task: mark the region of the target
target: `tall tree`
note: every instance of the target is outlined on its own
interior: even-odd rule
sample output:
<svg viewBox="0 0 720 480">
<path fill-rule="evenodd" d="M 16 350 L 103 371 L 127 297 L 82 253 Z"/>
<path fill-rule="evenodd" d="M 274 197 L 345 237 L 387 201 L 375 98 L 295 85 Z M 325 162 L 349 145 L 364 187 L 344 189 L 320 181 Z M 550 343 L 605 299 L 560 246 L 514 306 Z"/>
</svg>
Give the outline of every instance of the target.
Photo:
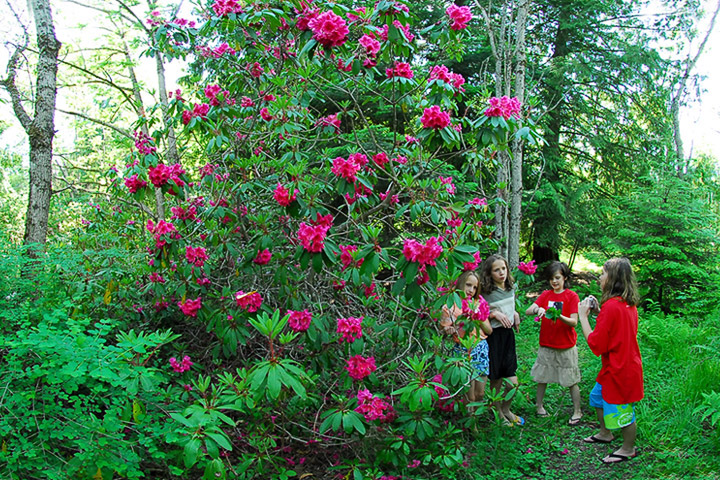
<svg viewBox="0 0 720 480">
<path fill-rule="evenodd" d="M 0 83 L 10 95 L 14 113 L 23 127 L 28 137 L 30 149 L 29 192 L 25 226 L 24 241 L 26 245 L 45 245 L 47 236 L 50 201 L 52 190 L 52 168 L 53 140 L 55 133 L 54 119 L 56 103 L 57 66 L 58 56 L 61 44 L 56 38 L 49 0 L 30 0 L 29 2 L 34 20 L 38 50 L 38 58 L 35 88 L 34 115 L 30 117 L 23 104 L 23 97 L 16 83 L 16 74 L 23 54 L 28 48 L 29 36 L 25 27 L 24 42 L 16 47 L 8 63 L 8 76 Z M 38 255 L 37 249 L 31 249 L 32 254 Z"/>
</svg>

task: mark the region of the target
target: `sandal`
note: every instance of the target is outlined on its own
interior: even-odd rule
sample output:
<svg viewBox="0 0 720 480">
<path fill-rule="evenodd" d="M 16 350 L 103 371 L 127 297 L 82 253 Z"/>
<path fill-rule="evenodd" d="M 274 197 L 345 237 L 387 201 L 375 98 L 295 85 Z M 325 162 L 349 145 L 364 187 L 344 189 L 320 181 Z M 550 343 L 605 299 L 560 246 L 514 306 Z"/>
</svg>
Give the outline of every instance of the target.
<svg viewBox="0 0 720 480">
<path fill-rule="evenodd" d="M 629 460 L 638 456 L 639 452 L 636 450 L 635 454 L 630 456 L 622 454 L 616 453 L 612 453 L 605 457 L 601 459 L 601 463 L 608 465 L 612 464 L 621 463 Z M 617 459 L 613 460 L 608 461 L 610 459 Z"/>
<path fill-rule="evenodd" d="M 594 435 L 591 436 L 583 439 L 583 442 L 592 444 L 593 443 L 598 443 L 607 444 L 612 442 L 612 438 L 611 440 L 608 440 L 602 439 Z"/>
<path fill-rule="evenodd" d="M 571 426 L 575 426 L 579 425 L 582 419 L 582 416 L 578 417 L 571 417 L 568 422 L 569 425 Z"/>
</svg>

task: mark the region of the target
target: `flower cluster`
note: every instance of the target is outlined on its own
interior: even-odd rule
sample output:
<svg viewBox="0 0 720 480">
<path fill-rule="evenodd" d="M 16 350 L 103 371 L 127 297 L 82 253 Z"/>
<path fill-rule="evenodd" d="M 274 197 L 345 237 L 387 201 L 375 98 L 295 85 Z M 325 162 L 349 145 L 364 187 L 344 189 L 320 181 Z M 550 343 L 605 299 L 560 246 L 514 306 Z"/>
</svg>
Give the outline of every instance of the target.
<svg viewBox="0 0 720 480">
<path fill-rule="evenodd" d="M 194 117 L 199 117 L 202 119 L 206 118 L 210 108 L 210 105 L 206 103 L 202 103 L 194 106 L 192 110 L 184 110 L 182 114 L 182 124 L 187 125 Z"/>
<path fill-rule="evenodd" d="M 159 165 L 149 167 L 148 172 L 148 178 L 154 186 L 159 188 L 166 184 L 171 180 L 179 187 L 185 186 L 185 182 L 179 177 L 185 173 L 185 171 L 180 164 L 176 164 L 168 166 L 164 164 L 157 164 Z"/>
<path fill-rule="evenodd" d="M 326 48 L 330 48 L 336 46 L 340 46 L 346 42 L 349 30 L 344 19 L 336 14 L 332 11 L 326 11 L 311 19 L 307 24 L 309 28 L 313 31 L 313 38 Z"/>
<path fill-rule="evenodd" d="M 380 420 L 383 423 L 392 421 L 396 416 L 396 415 L 391 405 L 384 400 L 374 395 L 368 389 L 361 389 L 358 393 L 356 397 L 358 401 L 358 405 L 355 409 L 356 412 L 361 413 L 368 422 L 376 420 Z"/>
<path fill-rule="evenodd" d="M 364 317 L 349 317 L 345 318 L 337 318 L 337 333 L 342 334 L 342 336 L 339 340 L 340 344 L 344 341 L 351 343 L 363 336 L 362 327 L 362 322 Z"/>
<path fill-rule="evenodd" d="M 421 118 L 421 121 L 423 128 L 441 129 L 450 125 L 450 114 L 441 110 L 440 106 L 436 105 L 425 109 Z"/>
<path fill-rule="evenodd" d="M 273 192 L 273 197 L 277 202 L 281 206 L 287 207 L 294 201 L 295 201 L 299 190 L 295 189 L 293 194 L 291 197 L 288 189 L 278 182 L 277 186 Z"/>
<path fill-rule="evenodd" d="M 140 154 L 147 155 L 155 153 L 157 149 L 153 144 L 153 139 L 141 131 L 134 131 L 135 142 L 135 146 Z"/>
<path fill-rule="evenodd" d="M 124 184 L 128 189 L 130 193 L 135 193 L 139 190 L 147 186 L 147 181 L 139 179 L 137 174 L 136 174 L 124 179 Z"/>
<path fill-rule="evenodd" d="M 400 77 L 411 79 L 413 78 L 414 74 L 409 64 L 404 62 L 396 62 L 393 68 L 386 68 L 386 74 L 387 78 Z"/>
<path fill-rule="evenodd" d="M 466 6 L 458 6 L 452 3 L 446 10 L 446 12 L 450 18 L 451 22 L 450 27 L 451 30 L 462 30 L 467 28 L 467 24 L 472 20 L 472 14 L 470 8 Z"/>
<path fill-rule="evenodd" d="M 293 331 L 298 332 L 302 332 L 307 331 L 309 327 L 312 320 L 312 315 L 306 308 L 304 311 L 298 311 L 288 310 L 287 313 L 289 315 L 288 324 Z"/>
<path fill-rule="evenodd" d="M 477 269 L 480 264 L 482 261 L 482 259 L 479 252 L 476 252 L 473 254 L 474 260 L 473 262 L 463 262 L 463 271 L 468 271 Z"/>
<path fill-rule="evenodd" d="M 460 91 L 464 92 L 466 90 L 461 86 L 465 84 L 465 78 L 461 74 L 453 73 L 444 65 L 436 65 L 431 69 L 428 82 L 432 82 L 434 80 L 440 80 Z"/>
<path fill-rule="evenodd" d="M 335 133 L 340 133 L 341 122 L 337 115 L 338 114 L 332 114 L 325 117 L 319 118 L 316 123 L 316 126 L 324 127 L 331 126 L 335 128 Z"/>
<path fill-rule="evenodd" d="M 263 301 L 262 297 L 258 292 L 254 291 L 246 293 L 242 290 L 235 293 L 235 302 L 238 307 L 246 309 L 247 312 L 252 313 L 256 312 L 260 307 Z"/>
<path fill-rule="evenodd" d="M 466 298 L 462 300 L 462 314 L 469 319 L 475 321 L 484 321 L 489 318 L 490 310 L 487 302 L 481 295 L 476 299 L 468 299 Z"/>
<path fill-rule="evenodd" d="M 204 265 L 205 261 L 209 258 L 204 247 L 195 247 L 187 246 L 186 249 L 185 255 L 187 262 L 196 266 L 201 267 Z"/>
<path fill-rule="evenodd" d="M 168 237 L 172 237 L 176 232 L 175 226 L 171 223 L 164 220 L 159 220 L 157 224 L 156 224 L 149 218 L 145 228 L 151 233 L 152 233 L 156 242 L 156 248 L 161 248 L 167 243 L 166 239 L 161 237 L 164 235 Z"/>
<path fill-rule="evenodd" d="M 189 356 L 185 355 L 180 363 L 175 357 L 170 357 L 169 362 L 174 371 L 178 373 L 182 373 L 190 369 L 193 364 Z"/>
<path fill-rule="evenodd" d="M 360 170 L 361 166 L 349 159 L 346 159 L 342 157 L 336 157 L 332 162 L 332 166 L 331 170 L 334 174 L 347 180 L 348 182 L 353 183 L 357 180 L 356 174 Z"/>
<path fill-rule="evenodd" d="M 413 239 L 406 239 L 403 248 L 403 253 L 406 259 L 411 262 L 417 262 L 424 266 L 427 265 L 435 266 L 436 264 L 435 260 L 442 254 L 443 248 L 439 243 L 441 238 L 437 237 L 430 237 L 425 244 L 423 244 Z"/>
<path fill-rule="evenodd" d="M 346 369 L 352 379 L 359 380 L 364 379 L 377 369 L 374 357 L 368 357 L 366 358 L 361 355 L 357 355 L 348 359 Z"/>
<path fill-rule="evenodd" d="M 253 261 L 255 263 L 259 265 L 265 265 L 269 263 L 272 257 L 272 253 L 267 248 L 263 250 L 258 250 L 258 252 L 256 256 Z"/>
<path fill-rule="evenodd" d="M 299 224 L 298 237 L 303 247 L 307 251 L 315 253 L 321 252 L 324 248 L 324 241 L 330 226 L 325 224 L 309 225 L 303 222 Z"/>
<path fill-rule="evenodd" d="M 520 118 L 521 104 L 517 97 L 511 97 L 503 96 L 501 97 L 492 97 L 488 100 L 490 107 L 483 113 L 488 117 L 499 117 L 501 116 L 507 120 L 512 117 L 516 118 Z"/>
<path fill-rule="evenodd" d="M 198 299 L 192 300 L 187 299 L 183 302 L 178 302 L 178 305 L 184 314 L 191 317 L 196 317 L 198 312 L 202 307 L 201 297 L 196 298 Z"/>
<path fill-rule="evenodd" d="M 220 17 L 227 15 L 231 13 L 243 13 L 244 11 L 242 7 L 237 0 L 215 0 L 211 8 L 219 18 Z"/>
<path fill-rule="evenodd" d="M 518 266 L 518 269 L 522 272 L 527 275 L 532 275 L 536 272 L 537 268 L 537 265 L 536 265 L 534 260 L 530 260 L 532 261 L 526 263 L 524 262 L 520 262 Z"/>
<path fill-rule="evenodd" d="M 340 260 L 342 264 L 342 272 L 354 264 L 356 267 L 360 267 L 365 259 L 359 259 L 356 263 L 353 259 L 352 252 L 358 251 L 357 246 L 353 245 L 339 245 L 340 250 L 341 252 L 340 256 Z"/>
</svg>

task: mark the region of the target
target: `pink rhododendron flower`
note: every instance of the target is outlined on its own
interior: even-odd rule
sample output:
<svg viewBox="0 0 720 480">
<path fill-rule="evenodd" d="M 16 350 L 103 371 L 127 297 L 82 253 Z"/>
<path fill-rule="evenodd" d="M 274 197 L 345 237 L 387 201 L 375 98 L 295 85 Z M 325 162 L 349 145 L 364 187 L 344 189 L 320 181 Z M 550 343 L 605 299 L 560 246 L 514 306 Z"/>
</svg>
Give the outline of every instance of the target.
<svg viewBox="0 0 720 480">
<path fill-rule="evenodd" d="M 350 155 L 349 154 L 348 160 L 356 165 L 360 168 L 364 167 L 365 166 L 369 163 L 367 156 L 361 153 L 354 153 Z"/>
<path fill-rule="evenodd" d="M 136 193 L 139 189 L 143 188 L 147 185 L 146 181 L 139 179 L 137 174 L 135 174 L 130 177 L 124 179 L 124 184 L 128 189 L 130 193 Z"/>
<path fill-rule="evenodd" d="M 391 421 L 395 416 L 392 406 L 384 400 L 372 394 L 366 389 L 361 389 L 358 393 L 356 398 L 358 399 L 358 407 L 355 408 L 355 411 L 362 414 L 368 422 L 376 420 L 383 422 Z"/>
<path fill-rule="evenodd" d="M 149 281 L 152 283 L 159 283 L 163 284 L 166 282 L 165 278 L 161 275 L 155 272 L 152 272 L 149 276 Z"/>
<path fill-rule="evenodd" d="M 357 339 L 363 336 L 361 324 L 364 317 L 349 317 L 345 318 L 337 318 L 337 332 L 343 336 L 339 340 L 341 344 L 344 341 L 352 343 Z"/>
<path fill-rule="evenodd" d="M 443 112 L 437 104 L 433 106 L 425 109 L 421 118 L 421 123 L 424 128 L 441 129 L 447 127 L 450 123 L 450 116 L 448 112 Z"/>
<path fill-rule="evenodd" d="M 379 166 L 381 167 L 390 161 L 390 160 L 387 154 L 383 152 L 377 154 L 372 157 L 373 161 Z"/>
<path fill-rule="evenodd" d="M 215 0 L 211 8 L 219 18 L 230 13 L 242 13 L 243 9 L 237 0 Z"/>
<path fill-rule="evenodd" d="M 462 30 L 467 28 L 467 24 L 472 20 L 472 14 L 470 8 L 466 6 L 458 6 L 452 3 L 446 10 L 446 12 L 450 18 L 451 22 L 450 28 L 453 30 Z"/>
<path fill-rule="evenodd" d="M 246 68 L 249 72 L 252 77 L 257 78 L 258 78 L 263 74 L 264 70 L 262 66 L 257 62 L 255 62 L 251 64 L 248 64 Z"/>
<path fill-rule="evenodd" d="M 303 31 L 307 31 L 312 28 L 308 24 L 319 15 L 319 9 L 311 9 L 305 8 L 301 15 L 296 22 L 296 26 L 299 30 Z"/>
<path fill-rule="evenodd" d="M 511 97 L 504 96 L 500 97 L 492 97 L 488 100 L 490 107 L 483 113 L 488 117 L 499 117 L 501 116 L 507 120 L 512 117 L 516 118 L 520 118 L 521 108 L 521 104 L 517 97 Z"/>
<path fill-rule="evenodd" d="M 175 372 L 182 373 L 190 369 L 193 364 L 189 356 L 183 356 L 182 362 L 178 362 L 175 357 L 170 357 L 169 362 Z"/>
<path fill-rule="evenodd" d="M 428 265 L 435 266 L 436 264 L 435 260 L 443 253 L 443 247 L 439 245 L 440 239 L 439 237 L 430 237 L 425 244 L 423 244 L 413 239 L 406 239 L 404 243 L 403 254 L 408 261 L 420 263 L 422 265 Z"/>
<path fill-rule="evenodd" d="M 436 65 L 431 69 L 428 81 L 430 82 L 434 80 L 440 80 L 452 86 L 460 91 L 464 92 L 465 90 L 462 86 L 465 82 L 464 78 L 461 74 L 457 74 L 449 71 L 449 69 L 444 65 Z"/>
<path fill-rule="evenodd" d="M 356 175 L 360 168 L 357 164 L 342 157 L 337 157 L 331 162 L 333 162 L 331 170 L 334 174 L 345 179 L 351 183 L 355 182 L 357 178 Z"/>
<path fill-rule="evenodd" d="M 316 253 L 322 251 L 324 247 L 324 241 L 330 227 L 325 225 L 309 225 L 301 221 L 298 232 L 298 238 L 305 250 Z"/>
<path fill-rule="evenodd" d="M 471 270 L 475 270 L 480 264 L 482 260 L 480 253 L 476 251 L 473 255 L 475 261 L 471 262 L 463 262 L 463 270 L 466 271 Z"/>
<path fill-rule="evenodd" d="M 259 293 L 255 291 L 247 293 L 240 291 L 236 292 L 235 297 L 236 306 L 246 309 L 249 313 L 253 313 L 257 311 L 262 304 L 263 299 Z"/>
<path fill-rule="evenodd" d="M 375 39 L 375 35 L 371 33 L 372 34 L 365 34 L 359 38 L 359 44 L 365 48 L 367 54 L 373 57 L 380 51 L 381 45 L 379 41 Z"/>
<path fill-rule="evenodd" d="M 147 155 L 155 153 L 157 149 L 153 144 L 154 140 L 150 137 L 141 131 L 134 131 L 135 142 L 135 146 L 140 154 Z"/>
<path fill-rule="evenodd" d="M 343 266 L 341 271 L 344 271 L 355 263 L 353 259 L 352 252 L 357 252 L 358 248 L 354 245 L 339 245 L 340 250 L 341 252 L 340 256 L 340 260 Z M 359 259 L 355 267 L 360 267 L 362 264 L 364 259 Z"/>
<path fill-rule="evenodd" d="M 366 358 L 361 355 L 357 355 L 348 359 L 346 369 L 351 377 L 356 380 L 362 380 L 368 376 L 377 369 L 374 357 L 368 357 Z"/>
<path fill-rule="evenodd" d="M 313 38 L 326 48 L 330 48 L 336 46 L 340 46 L 346 42 L 349 31 L 345 20 L 332 11 L 326 11 L 311 19 L 308 23 L 309 28 L 313 31 Z"/>
<path fill-rule="evenodd" d="M 336 114 L 331 114 L 331 115 L 324 117 L 319 118 L 316 123 L 316 126 L 326 127 L 327 126 L 333 126 L 335 129 L 335 134 L 340 132 L 341 123 Z"/>
<path fill-rule="evenodd" d="M 274 118 L 273 116 L 269 114 L 269 111 L 267 107 L 263 107 L 260 111 L 260 115 L 264 121 L 270 121 Z"/>
<path fill-rule="evenodd" d="M 273 193 L 273 197 L 279 205 L 286 207 L 290 205 L 294 200 L 295 202 L 297 195 L 298 191 L 296 188 L 291 198 L 288 189 L 278 182 L 276 188 Z"/>
<path fill-rule="evenodd" d="M 439 179 L 442 185 L 446 185 L 446 190 L 450 195 L 454 195 L 455 193 L 455 186 L 454 186 L 452 177 L 444 177 L 440 176 Z"/>
<path fill-rule="evenodd" d="M 324 216 L 317 212 L 315 220 L 310 220 L 310 224 L 315 225 L 321 225 L 327 227 L 328 229 L 332 227 L 334 218 L 331 214 L 324 215 Z"/>
<path fill-rule="evenodd" d="M 246 96 L 243 96 L 241 99 L 240 107 L 251 107 L 255 105 L 255 102 L 250 98 Z"/>
<path fill-rule="evenodd" d="M 365 286 L 367 285 L 363 284 L 365 297 L 368 298 L 372 298 L 376 300 L 377 300 L 381 299 L 375 290 L 376 286 L 376 282 L 372 282 L 370 286 Z"/>
<path fill-rule="evenodd" d="M 261 251 L 259 249 L 258 252 L 253 262 L 259 265 L 265 265 L 269 263 L 272 257 L 272 255 L 268 248 L 265 249 Z"/>
<path fill-rule="evenodd" d="M 178 302 L 178 305 L 184 314 L 191 317 L 197 317 L 197 312 L 201 309 L 202 305 L 201 297 L 196 298 L 198 299 L 192 300 L 186 299 L 185 302 Z"/>
<path fill-rule="evenodd" d="M 486 300 L 481 295 L 476 299 L 470 299 L 466 298 L 462 300 L 462 313 L 468 318 L 474 321 L 484 321 L 488 319 L 490 312 L 489 306 Z"/>
<path fill-rule="evenodd" d="M 519 270 L 527 275 L 532 275 L 536 272 L 537 268 L 537 265 L 535 265 L 535 261 L 531 259 L 531 261 L 526 263 L 522 262 L 519 263 L 518 268 Z"/>
<path fill-rule="evenodd" d="M 387 78 L 400 77 L 411 79 L 413 78 L 414 74 L 409 64 L 404 62 L 396 62 L 393 68 L 386 68 L 386 74 Z"/>
<path fill-rule="evenodd" d="M 204 265 L 205 261 L 209 258 L 204 247 L 195 247 L 187 246 L 185 255 L 187 262 L 196 266 L 201 267 Z"/>
<path fill-rule="evenodd" d="M 307 331 L 311 323 L 312 319 L 312 314 L 306 309 L 302 311 L 298 311 L 288 310 L 287 313 L 289 315 L 288 324 L 293 331 L 298 332 L 302 332 Z"/>
<path fill-rule="evenodd" d="M 488 206 L 487 200 L 483 198 L 476 197 L 468 201 L 468 204 L 477 207 L 484 207 Z"/>
</svg>

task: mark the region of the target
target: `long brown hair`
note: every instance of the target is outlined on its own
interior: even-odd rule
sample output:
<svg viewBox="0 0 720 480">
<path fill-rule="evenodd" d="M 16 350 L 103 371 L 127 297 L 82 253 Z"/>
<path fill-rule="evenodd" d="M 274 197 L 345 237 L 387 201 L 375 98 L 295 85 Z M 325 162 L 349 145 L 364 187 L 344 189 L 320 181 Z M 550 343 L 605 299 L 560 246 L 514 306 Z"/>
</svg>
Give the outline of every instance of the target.
<svg viewBox="0 0 720 480">
<path fill-rule="evenodd" d="M 628 305 L 633 306 L 638 305 L 640 298 L 636 279 L 629 260 L 624 257 L 616 257 L 609 260 L 604 264 L 603 269 L 606 274 L 606 280 L 602 290 L 601 304 L 604 304 L 609 298 L 620 296 Z"/>
<path fill-rule="evenodd" d="M 498 254 L 493 254 L 486 258 L 481 265 L 480 269 L 481 273 L 481 280 L 480 291 L 484 294 L 488 294 L 492 292 L 497 288 L 492 278 L 492 266 L 494 262 L 500 260 L 504 262 L 507 270 L 507 274 L 504 285 L 504 290 L 511 290 L 514 284 L 514 280 L 511 274 L 507 260 L 502 256 Z"/>
</svg>

